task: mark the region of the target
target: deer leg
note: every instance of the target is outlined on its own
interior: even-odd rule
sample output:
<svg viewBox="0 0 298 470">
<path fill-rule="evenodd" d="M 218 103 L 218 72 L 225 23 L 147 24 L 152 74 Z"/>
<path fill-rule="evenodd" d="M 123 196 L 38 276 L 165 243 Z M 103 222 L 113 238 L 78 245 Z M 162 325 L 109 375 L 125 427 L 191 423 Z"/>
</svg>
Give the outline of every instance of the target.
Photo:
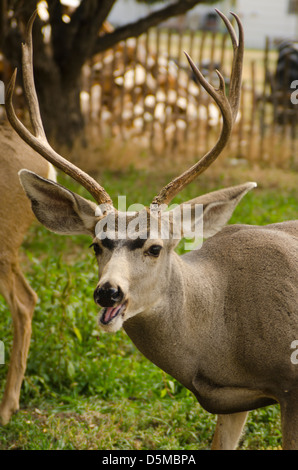
<svg viewBox="0 0 298 470">
<path fill-rule="evenodd" d="M 8 372 L 4 394 L 0 407 L 0 420 L 2 424 L 7 424 L 12 414 L 19 409 L 19 401 L 20 391 L 25 371 L 31 336 L 31 324 L 34 310 L 37 299 L 37 295 L 32 289 L 24 277 L 17 263 L 15 263 L 10 270 L 9 276 L 0 279 L 0 291 L 7 302 L 11 311 L 13 322 L 13 343 Z"/>
<path fill-rule="evenodd" d="M 237 445 L 243 429 L 248 413 L 246 412 L 241 412 L 237 413 L 223 415 L 218 415 L 216 427 L 211 449 L 214 450 L 234 450 Z"/>
<path fill-rule="evenodd" d="M 286 396 L 280 401 L 281 415 L 282 434 L 283 442 L 283 450 L 298 450 L 298 390 L 294 391 L 285 392 Z"/>
</svg>

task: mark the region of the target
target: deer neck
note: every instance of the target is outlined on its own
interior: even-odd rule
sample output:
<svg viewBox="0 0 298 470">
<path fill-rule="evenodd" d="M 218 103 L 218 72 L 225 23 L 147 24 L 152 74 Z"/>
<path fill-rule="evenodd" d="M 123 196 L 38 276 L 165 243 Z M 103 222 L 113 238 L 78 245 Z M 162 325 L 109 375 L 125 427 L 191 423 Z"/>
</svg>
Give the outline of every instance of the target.
<svg viewBox="0 0 298 470">
<path fill-rule="evenodd" d="M 196 264 L 188 261 L 192 258 L 179 257 L 175 254 L 169 267 L 165 294 L 155 306 L 131 318 L 124 323 L 124 329 L 139 350 L 153 363 L 177 379 L 188 388 L 192 390 L 192 380 L 198 365 L 200 348 L 204 341 L 206 330 L 210 329 L 212 314 L 218 300 L 212 301 L 212 285 L 210 276 L 198 269 Z M 201 324 L 201 332 L 197 328 L 197 324 Z M 205 292 L 209 294 L 206 299 Z"/>
</svg>

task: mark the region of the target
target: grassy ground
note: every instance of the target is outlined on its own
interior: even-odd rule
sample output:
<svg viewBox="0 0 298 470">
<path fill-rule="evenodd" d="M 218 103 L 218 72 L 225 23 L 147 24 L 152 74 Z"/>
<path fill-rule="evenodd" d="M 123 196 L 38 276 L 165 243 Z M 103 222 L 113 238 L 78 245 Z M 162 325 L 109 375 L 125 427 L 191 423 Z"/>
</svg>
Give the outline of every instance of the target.
<svg viewBox="0 0 298 470">
<path fill-rule="evenodd" d="M 22 389 L 21 409 L 7 426 L 0 428 L 0 449 L 209 449 L 215 425 L 215 417 L 204 411 L 189 392 L 174 380 L 142 357 L 122 331 L 112 335 L 101 333 L 96 326 L 97 311 L 93 301 L 93 291 L 96 284 L 96 266 L 92 252 L 88 248 L 90 241 L 87 237 L 63 237 L 52 234 L 37 224 L 31 230 L 22 249 L 24 269 L 31 284 L 38 293 L 39 299 L 34 316 L 32 340 L 26 375 Z M 259 187 L 246 196 L 234 213 L 231 223 L 263 224 L 297 218 L 298 196 L 297 174 L 265 170 L 245 171 L 222 168 L 187 188 L 177 201 L 186 200 L 206 191 L 251 180 L 259 181 Z M 127 194 L 129 204 L 136 202 L 149 204 L 155 192 L 167 179 L 159 175 L 131 169 L 124 172 L 102 174 L 101 179 L 112 196 Z M 281 444 L 279 412 L 278 405 L 251 412 L 239 449 L 262 449 L 279 448 Z M 6 364 L 0 367 L 0 383 L 3 388 L 12 336 L 11 321 L 6 305 L 0 301 L 0 337 L 6 347 Z M 75 185 L 68 179 L 60 180 L 70 188 L 76 189 Z"/>
</svg>

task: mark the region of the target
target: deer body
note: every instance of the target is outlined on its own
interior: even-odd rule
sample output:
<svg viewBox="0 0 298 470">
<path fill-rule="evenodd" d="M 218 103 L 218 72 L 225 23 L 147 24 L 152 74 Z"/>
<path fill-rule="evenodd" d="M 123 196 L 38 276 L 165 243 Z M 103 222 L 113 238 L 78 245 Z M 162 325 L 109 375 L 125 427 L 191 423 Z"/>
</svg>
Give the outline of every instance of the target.
<svg viewBox="0 0 298 470">
<path fill-rule="evenodd" d="M 181 258 L 174 254 L 163 296 L 153 310 L 143 312 L 124 322 L 124 329 L 138 348 L 148 359 L 173 376 L 196 395 L 199 401 L 208 411 L 219 414 L 245 411 L 272 403 L 281 399 L 294 381 L 298 382 L 298 368 L 290 362 L 292 340 L 298 337 L 298 221 L 261 227 L 245 226 L 228 226 L 218 234 L 206 241 L 201 249 L 185 254 Z M 276 286 L 276 256 L 279 256 L 278 269 L 283 273 Z M 272 375 L 276 375 L 277 381 L 272 385 Z M 274 328 L 267 327 L 274 323 Z"/>
<path fill-rule="evenodd" d="M 164 207 L 187 185 L 210 166 L 220 154 L 229 139 L 239 108 L 244 45 L 243 30 L 240 19 L 234 14 L 239 32 L 239 40 L 229 20 L 218 11 L 229 32 L 234 53 L 228 98 L 225 92 L 225 82 L 220 72 L 218 90 L 209 84 L 188 56 L 188 60 L 199 83 L 213 98 L 221 110 L 223 121 L 221 134 L 213 148 L 194 165 L 164 187 L 153 200 L 153 208 L 145 208 L 143 214 L 152 224 L 162 228 L 164 220 L 170 220 L 168 237 L 164 238 L 158 229 L 154 236 L 140 228 L 136 238 L 129 238 L 129 225 L 136 222 L 140 214 L 128 214 L 123 238 L 121 230 L 124 214 L 115 209 L 109 195 L 97 182 L 55 152 L 48 143 L 43 129 L 33 77 L 32 50 L 32 34 L 33 16 L 28 25 L 23 52 L 23 73 L 33 132 L 29 132 L 17 118 L 12 105 L 15 77 L 15 73 L 7 90 L 6 107 L 9 121 L 21 137 L 40 154 L 85 187 L 94 198 L 98 205 L 28 170 L 19 172 L 21 182 L 38 220 L 50 230 L 62 234 L 89 234 L 93 240 L 92 244 L 98 263 L 99 281 L 94 293 L 94 300 L 102 309 L 98 318 L 99 325 L 107 332 L 114 332 L 123 327 L 140 351 L 153 362 L 175 378 L 191 391 L 208 411 L 219 414 L 212 449 L 232 449 L 236 447 L 248 410 L 278 402 L 281 407 L 283 445 L 285 449 L 298 449 L 298 366 L 291 361 L 291 346 L 298 338 L 298 221 L 261 227 L 241 225 L 225 227 L 240 199 L 257 184 L 247 183 L 200 196 L 179 206 L 180 211 L 186 206 L 190 207 L 189 218 L 194 227 L 203 217 L 205 242 L 202 248 L 179 257 L 174 251 L 180 239 L 190 235 L 183 227 L 179 235 L 176 226 L 175 209 L 168 214 Z M 114 218 L 115 228 L 113 235 L 104 225 Z M 201 214 L 196 212 L 196 203 L 203 207 Z"/>
</svg>

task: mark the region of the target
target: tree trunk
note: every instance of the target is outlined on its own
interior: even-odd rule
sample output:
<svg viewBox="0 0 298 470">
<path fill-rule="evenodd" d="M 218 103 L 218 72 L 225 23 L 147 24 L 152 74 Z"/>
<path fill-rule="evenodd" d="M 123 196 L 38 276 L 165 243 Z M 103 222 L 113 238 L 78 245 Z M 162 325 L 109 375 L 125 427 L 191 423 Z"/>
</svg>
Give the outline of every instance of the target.
<svg viewBox="0 0 298 470">
<path fill-rule="evenodd" d="M 48 139 L 54 144 L 71 147 L 78 138 L 84 138 L 84 121 L 80 107 L 80 74 L 85 61 L 89 59 L 95 54 L 110 48 L 120 41 L 130 37 L 137 37 L 149 28 L 172 16 L 184 13 L 198 4 L 213 0 L 178 0 L 130 24 L 117 28 L 113 32 L 102 35 L 98 34 L 102 24 L 108 15 L 117 0 L 83 0 L 71 16 L 70 23 L 64 23 L 62 17 L 64 8 L 60 1 L 54 0 L 47 0 L 50 15 L 49 22 L 52 31 L 51 44 L 45 44 L 42 32 L 43 22 L 37 17 L 33 28 L 34 62 L 35 80 L 42 118 Z M 13 66 L 19 67 L 21 62 L 20 53 L 25 27 L 38 2 L 34 0 L 0 0 L 0 39 L 4 54 Z M 15 18 L 11 18 L 7 13 L 9 10 L 14 12 Z"/>
<path fill-rule="evenodd" d="M 83 137 L 84 121 L 81 110 L 80 103 L 80 78 L 75 77 L 70 80 L 64 80 L 62 75 L 59 69 L 54 62 L 50 61 L 42 64 L 35 64 L 35 80 L 42 118 L 46 134 L 48 138 L 54 145 L 71 147 L 78 137 Z"/>
</svg>

